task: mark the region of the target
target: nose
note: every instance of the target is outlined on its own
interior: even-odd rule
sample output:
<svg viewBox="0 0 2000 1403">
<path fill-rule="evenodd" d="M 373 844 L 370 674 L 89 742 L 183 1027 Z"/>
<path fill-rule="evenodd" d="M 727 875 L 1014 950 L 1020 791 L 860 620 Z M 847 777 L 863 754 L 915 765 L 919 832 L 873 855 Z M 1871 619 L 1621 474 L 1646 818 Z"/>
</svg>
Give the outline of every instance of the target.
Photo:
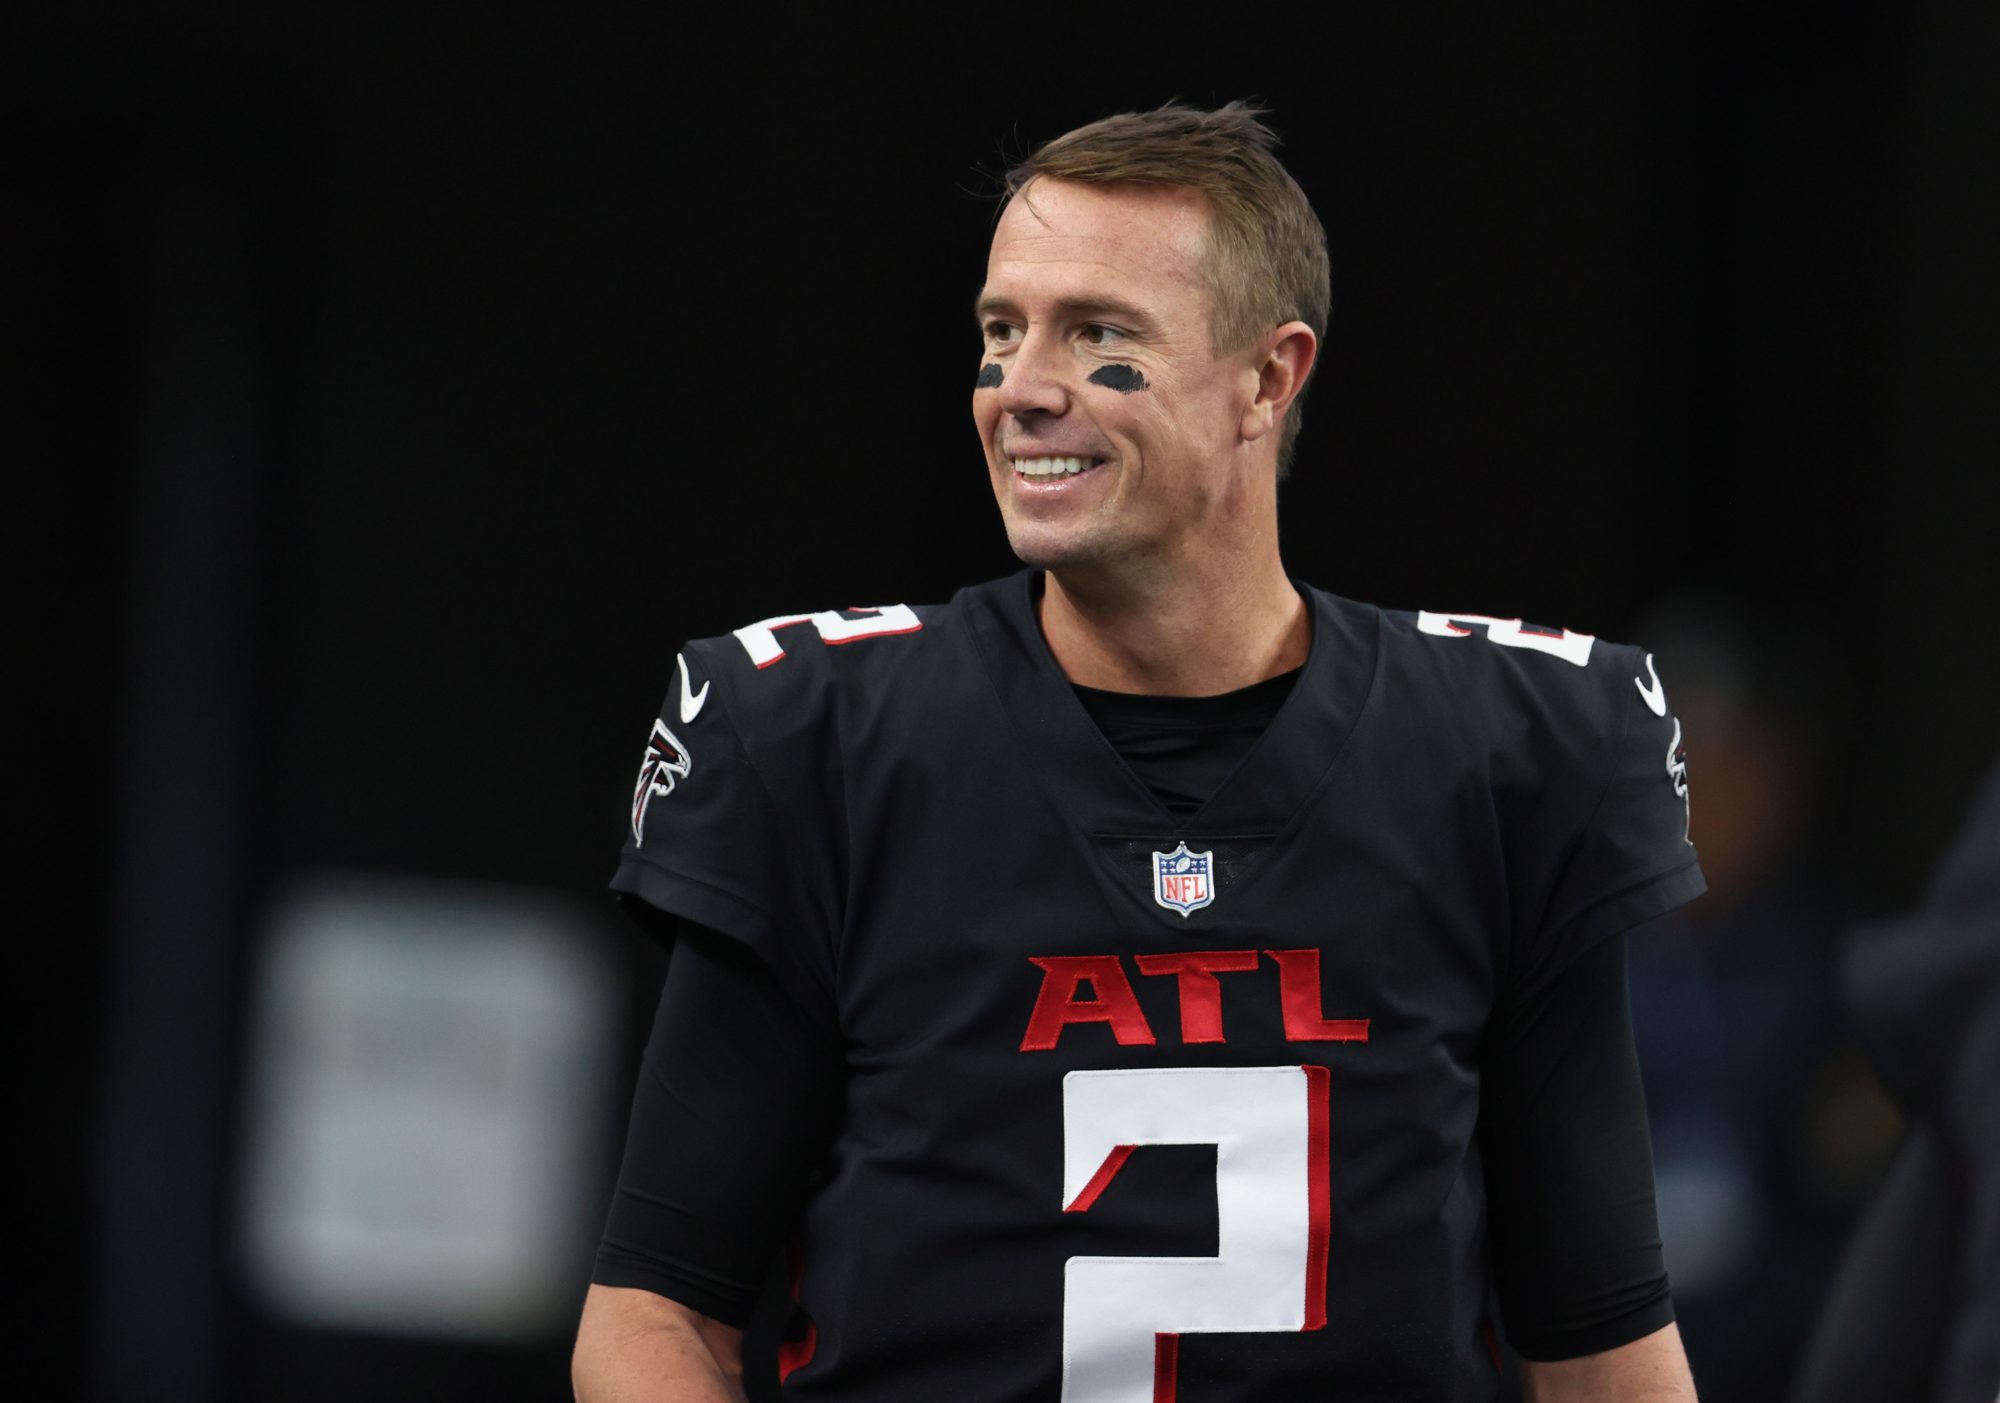
<svg viewBox="0 0 2000 1403">
<path fill-rule="evenodd" d="M 1059 339 L 1038 328 L 1031 328 L 1006 365 L 999 393 L 999 405 L 1008 416 L 1021 417 L 1037 413 L 1058 416 L 1066 412 L 1069 404 L 1068 374 L 1069 364 Z"/>
</svg>

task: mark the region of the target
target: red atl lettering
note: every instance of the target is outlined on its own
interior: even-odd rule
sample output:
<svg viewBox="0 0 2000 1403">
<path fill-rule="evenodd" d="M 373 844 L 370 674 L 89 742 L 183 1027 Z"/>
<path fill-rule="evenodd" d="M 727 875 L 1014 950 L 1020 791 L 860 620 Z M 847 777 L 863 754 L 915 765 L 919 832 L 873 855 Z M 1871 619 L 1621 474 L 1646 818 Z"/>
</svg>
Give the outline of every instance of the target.
<svg viewBox="0 0 2000 1403">
<path fill-rule="evenodd" d="M 1180 1017 L 1182 1043 L 1225 1043 L 1219 982 L 1216 973 L 1253 970 L 1258 966 L 1258 953 L 1254 950 L 1227 951 L 1188 952 L 1136 956 L 1136 965 L 1144 975 L 1176 975 Z"/>
<path fill-rule="evenodd" d="M 1118 955 L 1031 957 L 1043 975 L 1021 1051 L 1054 1050 L 1069 1024 L 1106 1023 L 1119 1046 L 1155 1045 L 1156 1039 Z M 1218 973 L 1252 971 L 1259 967 L 1260 951 L 1248 949 L 1138 955 L 1133 959 L 1142 975 L 1175 977 L 1183 1044 L 1220 1044 L 1226 1042 Z M 1278 1003 L 1286 1042 L 1368 1042 L 1369 1018 L 1327 1018 L 1323 1011 L 1319 949 L 1262 950 L 1279 967 Z M 1078 996 L 1086 981 L 1091 987 L 1091 997 Z"/>
<path fill-rule="evenodd" d="M 1287 1041 L 1368 1041 L 1369 1019 L 1326 1019 L 1323 1014 L 1320 973 L 1320 951 L 1316 949 L 1265 950 L 1279 966 L 1281 1007 Z"/>
<path fill-rule="evenodd" d="M 1032 957 L 1030 962 L 1044 970 L 1043 981 L 1020 1050 L 1051 1050 L 1056 1047 L 1063 1028 L 1072 1023 L 1108 1023 L 1119 1045 L 1152 1045 L 1157 1042 L 1116 955 L 1097 956 Z M 1094 998 L 1077 998 L 1078 987 L 1087 980 L 1093 986 Z"/>
</svg>

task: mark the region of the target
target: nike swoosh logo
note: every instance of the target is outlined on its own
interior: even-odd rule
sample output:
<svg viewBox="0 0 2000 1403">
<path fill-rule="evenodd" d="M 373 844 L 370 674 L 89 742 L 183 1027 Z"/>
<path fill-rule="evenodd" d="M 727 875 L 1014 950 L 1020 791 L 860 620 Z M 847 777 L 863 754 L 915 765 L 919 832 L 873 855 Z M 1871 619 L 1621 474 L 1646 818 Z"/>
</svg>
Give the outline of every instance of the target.
<svg viewBox="0 0 2000 1403">
<path fill-rule="evenodd" d="M 680 718 L 683 724 L 691 723 L 701 711 L 709 694 L 711 683 L 706 680 L 698 692 L 691 692 L 689 673 L 683 655 L 677 655 L 677 664 L 681 693 L 679 707 Z"/>
<path fill-rule="evenodd" d="M 1650 689 L 1641 679 L 1634 677 L 1635 685 L 1647 706 L 1656 716 L 1664 718 L 1667 713 L 1665 693 L 1654 666 L 1653 655 L 1649 653 L 1646 657 L 1646 665 L 1652 677 L 1652 685 Z"/>
</svg>

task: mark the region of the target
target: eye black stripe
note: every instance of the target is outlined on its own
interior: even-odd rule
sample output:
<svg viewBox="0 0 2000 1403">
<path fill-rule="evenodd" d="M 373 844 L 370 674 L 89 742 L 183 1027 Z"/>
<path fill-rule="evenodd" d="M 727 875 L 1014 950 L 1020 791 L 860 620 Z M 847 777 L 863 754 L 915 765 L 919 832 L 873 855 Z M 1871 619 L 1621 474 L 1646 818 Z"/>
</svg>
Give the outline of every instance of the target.
<svg viewBox="0 0 2000 1403">
<path fill-rule="evenodd" d="M 1142 373 L 1130 365 L 1118 363 L 1104 366 L 1092 373 L 1088 378 L 1089 383 L 1107 387 L 1122 393 L 1130 393 L 1151 388 Z"/>
</svg>

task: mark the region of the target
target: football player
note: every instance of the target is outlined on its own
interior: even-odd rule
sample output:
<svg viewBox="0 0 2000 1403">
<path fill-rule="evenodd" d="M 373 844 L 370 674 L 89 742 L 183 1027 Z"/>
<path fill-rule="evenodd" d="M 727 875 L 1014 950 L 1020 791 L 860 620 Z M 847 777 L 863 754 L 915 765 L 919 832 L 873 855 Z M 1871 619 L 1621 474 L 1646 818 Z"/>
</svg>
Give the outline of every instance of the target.
<svg viewBox="0 0 2000 1403">
<path fill-rule="evenodd" d="M 1511 1353 L 1531 1400 L 1692 1399 L 1655 1228 L 1651 1162 L 1626 1003 L 1623 931 L 1699 894 L 1679 730 L 1649 655 L 1582 634 L 1486 616 L 1383 611 L 1292 581 L 1279 560 L 1277 498 L 1328 313 L 1325 233 L 1252 107 L 1122 114 L 1056 138 L 1011 173 L 976 310 L 983 347 L 971 403 L 995 497 L 1023 572 L 936 604 L 786 614 L 685 646 L 642 764 L 615 888 L 675 946 L 574 1358 L 581 1399 L 740 1399 L 742 1329 L 765 1271 L 789 1242 L 796 1318 L 776 1362 L 786 1398 L 886 1402 L 1209 1403 L 1493 1399 Z"/>
</svg>

